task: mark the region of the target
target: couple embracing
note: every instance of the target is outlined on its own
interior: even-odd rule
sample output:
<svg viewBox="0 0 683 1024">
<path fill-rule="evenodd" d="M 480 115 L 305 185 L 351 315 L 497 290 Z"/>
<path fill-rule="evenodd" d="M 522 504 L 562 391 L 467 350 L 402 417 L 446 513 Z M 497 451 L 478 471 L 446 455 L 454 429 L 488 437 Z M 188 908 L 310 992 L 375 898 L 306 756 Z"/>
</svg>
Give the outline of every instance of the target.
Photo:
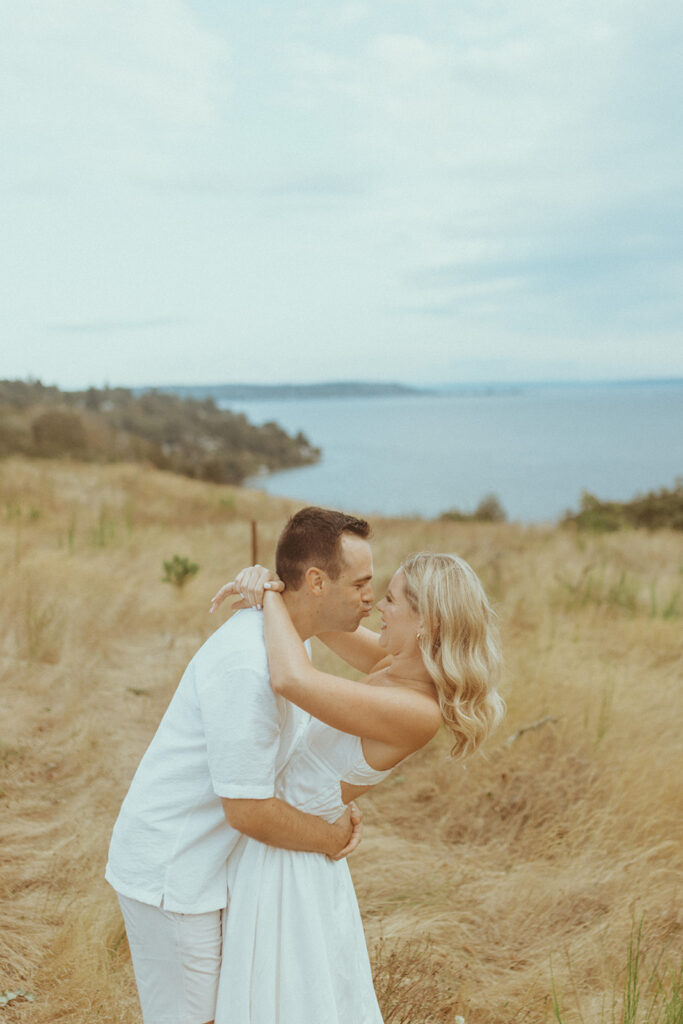
<svg viewBox="0 0 683 1024">
<path fill-rule="evenodd" d="M 454 555 L 421 553 L 402 562 L 378 606 L 383 618 L 379 636 L 359 623 L 372 610 L 372 563 L 368 523 L 344 513 L 311 507 L 294 514 L 277 541 L 276 574 L 252 566 L 218 592 L 213 606 L 233 593 L 241 610 L 213 634 L 192 659 L 130 786 L 113 832 L 106 877 L 120 897 L 145 1024 L 381 1024 L 358 907 L 345 857 L 360 840 L 360 817 L 352 801 L 387 776 L 396 765 L 427 743 L 443 722 L 451 734 L 454 757 L 464 758 L 479 746 L 502 715 L 503 703 L 496 690 L 499 656 L 493 614 L 474 570 Z M 358 683 L 316 670 L 309 659 L 308 640 L 314 635 L 367 677 Z"/>
</svg>

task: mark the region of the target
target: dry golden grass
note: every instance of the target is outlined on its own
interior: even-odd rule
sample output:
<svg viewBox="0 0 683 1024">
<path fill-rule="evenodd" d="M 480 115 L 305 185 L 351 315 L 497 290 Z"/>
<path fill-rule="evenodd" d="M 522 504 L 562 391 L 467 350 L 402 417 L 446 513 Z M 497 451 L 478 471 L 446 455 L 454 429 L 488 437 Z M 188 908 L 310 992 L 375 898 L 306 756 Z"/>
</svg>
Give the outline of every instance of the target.
<svg viewBox="0 0 683 1024">
<path fill-rule="evenodd" d="M 351 862 L 387 1024 L 452 1023 L 458 1013 L 470 1024 L 643 1021 L 621 1013 L 621 991 L 632 924 L 642 920 L 642 951 L 662 975 L 680 962 L 682 916 L 676 893 L 681 851 L 680 769 L 681 625 L 683 554 L 680 536 L 669 533 L 585 537 L 549 528 L 376 519 L 373 524 L 378 593 L 403 555 L 422 547 L 458 551 L 479 571 L 501 614 L 509 716 L 483 756 L 457 767 L 448 761 L 446 738 L 439 738 L 363 801 L 367 836 Z M 36 1001 L 17 998 L 0 1009 L 3 1021 L 36 1024 L 140 1021 L 128 955 L 115 897 L 102 878 L 110 830 L 133 771 L 191 654 L 218 623 L 206 614 L 213 590 L 250 557 L 250 519 L 260 521 L 261 560 L 271 560 L 275 538 L 293 503 L 242 490 L 188 481 L 139 466 L 91 466 L 11 460 L 0 468 L 0 562 L 5 583 L 0 594 L 0 837 L 0 991 L 29 991 Z M 202 571 L 181 591 L 161 583 L 162 561 L 177 552 L 199 563 Z M 553 977 L 563 1010 L 553 1011 Z M 338 664 L 330 654 L 316 653 L 331 668 Z"/>
</svg>

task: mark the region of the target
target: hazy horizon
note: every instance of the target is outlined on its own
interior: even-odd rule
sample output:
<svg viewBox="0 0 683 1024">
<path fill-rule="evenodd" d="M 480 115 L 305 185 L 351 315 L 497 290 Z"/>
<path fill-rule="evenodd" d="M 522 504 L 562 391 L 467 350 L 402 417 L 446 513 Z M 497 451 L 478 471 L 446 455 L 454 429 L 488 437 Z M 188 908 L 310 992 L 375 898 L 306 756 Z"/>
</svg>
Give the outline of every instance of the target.
<svg viewBox="0 0 683 1024">
<path fill-rule="evenodd" d="M 569 378 L 532 377 L 503 379 L 499 378 L 479 378 L 439 381 L 426 379 L 419 382 L 395 378 L 362 377 L 358 376 L 342 378 L 335 377 L 311 379 L 287 378 L 276 380 L 248 379 L 208 381 L 204 379 L 186 380 L 126 382 L 121 380 L 77 384 L 38 377 L 3 378 L 9 380 L 38 381 L 45 387 L 55 386 L 62 391 L 82 391 L 92 387 L 97 389 L 110 388 L 143 389 L 190 388 L 253 387 L 275 388 L 282 387 L 309 387 L 335 385 L 367 385 L 390 386 L 394 385 L 421 390 L 426 389 L 438 391 L 461 388 L 544 386 L 610 385 L 647 383 L 672 384 L 683 383 L 683 376 L 676 375 L 664 376 L 581 377 Z"/>
</svg>

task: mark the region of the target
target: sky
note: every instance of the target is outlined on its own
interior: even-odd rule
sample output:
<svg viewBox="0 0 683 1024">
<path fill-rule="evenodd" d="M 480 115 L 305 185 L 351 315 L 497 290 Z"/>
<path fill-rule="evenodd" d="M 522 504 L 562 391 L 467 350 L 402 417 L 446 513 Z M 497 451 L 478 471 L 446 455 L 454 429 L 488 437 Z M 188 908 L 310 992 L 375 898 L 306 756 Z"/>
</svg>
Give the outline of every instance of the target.
<svg viewBox="0 0 683 1024">
<path fill-rule="evenodd" d="M 681 114 L 683 7 L 678 0 L 421 0 L 229 2 L 225 0 L 8 0 L 0 6 L 0 252 L 0 378 L 34 378 L 63 387 L 192 383 L 313 381 L 335 379 L 396 380 L 411 383 L 683 376 L 683 120 Z"/>
</svg>

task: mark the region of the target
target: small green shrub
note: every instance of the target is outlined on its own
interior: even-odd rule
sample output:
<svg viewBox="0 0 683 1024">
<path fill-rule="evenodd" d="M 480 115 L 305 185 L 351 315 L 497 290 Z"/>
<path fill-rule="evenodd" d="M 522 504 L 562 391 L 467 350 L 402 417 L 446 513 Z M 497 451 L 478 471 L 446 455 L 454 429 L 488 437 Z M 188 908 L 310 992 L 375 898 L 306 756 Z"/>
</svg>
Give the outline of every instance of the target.
<svg viewBox="0 0 683 1024">
<path fill-rule="evenodd" d="M 175 554 L 172 559 L 163 561 L 164 575 L 161 582 L 171 583 L 181 589 L 189 579 L 196 575 L 199 570 L 199 565 L 190 561 L 187 557 Z"/>
<path fill-rule="evenodd" d="M 627 521 L 622 512 L 619 504 L 615 502 L 604 502 L 588 492 L 582 492 L 579 513 L 575 516 L 567 516 L 564 521 L 574 521 L 579 529 L 597 533 L 614 532 L 627 526 Z"/>
<path fill-rule="evenodd" d="M 458 522 L 502 522 L 506 520 L 506 513 L 498 497 L 492 493 L 483 497 L 477 506 L 474 512 L 470 513 L 463 512 L 456 508 L 446 511 L 440 516 L 441 520 L 448 520 Z"/>
<path fill-rule="evenodd" d="M 629 502 L 603 501 L 588 492 L 582 492 L 579 513 L 568 512 L 561 521 L 563 525 L 573 524 L 580 530 L 595 532 L 613 532 L 625 527 L 644 528 L 651 530 L 664 528 L 683 530 L 683 479 L 678 479 L 672 489 L 665 488 L 642 495 L 638 495 Z"/>
</svg>

